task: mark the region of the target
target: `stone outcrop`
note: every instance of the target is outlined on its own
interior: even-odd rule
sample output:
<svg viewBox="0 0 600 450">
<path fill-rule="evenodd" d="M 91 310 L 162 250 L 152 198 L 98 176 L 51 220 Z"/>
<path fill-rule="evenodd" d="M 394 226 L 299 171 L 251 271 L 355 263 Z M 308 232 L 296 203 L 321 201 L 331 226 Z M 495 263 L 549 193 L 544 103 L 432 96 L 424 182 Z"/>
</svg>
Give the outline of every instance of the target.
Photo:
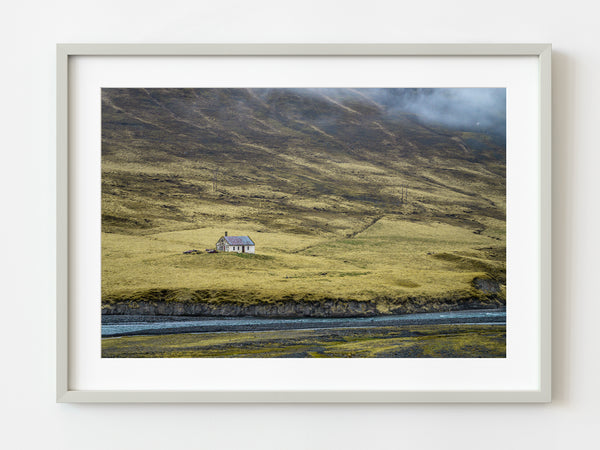
<svg viewBox="0 0 600 450">
<path fill-rule="evenodd" d="M 301 317 L 364 317 L 389 314 L 403 314 L 471 309 L 501 308 L 505 306 L 504 300 L 493 296 L 484 299 L 476 298 L 467 298 L 460 300 L 438 300 L 428 301 L 416 300 L 406 300 L 399 304 L 390 304 L 386 302 L 372 301 L 340 300 L 328 300 L 320 302 L 298 301 L 283 301 L 270 303 L 244 304 L 229 302 L 218 303 L 179 301 L 120 301 L 102 305 L 102 314 L 109 315 L 146 315 L 169 316 L 221 316 L 230 317 L 243 316 L 296 318 Z"/>
</svg>

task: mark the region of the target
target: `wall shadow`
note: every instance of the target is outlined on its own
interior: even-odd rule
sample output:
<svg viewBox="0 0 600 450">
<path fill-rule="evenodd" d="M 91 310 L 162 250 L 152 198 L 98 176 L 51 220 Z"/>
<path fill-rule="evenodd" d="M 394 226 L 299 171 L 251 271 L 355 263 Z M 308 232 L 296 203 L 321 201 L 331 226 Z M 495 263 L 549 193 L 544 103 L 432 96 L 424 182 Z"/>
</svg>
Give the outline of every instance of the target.
<svg viewBox="0 0 600 450">
<path fill-rule="evenodd" d="M 553 404 L 565 404 L 570 400 L 572 356 L 571 348 L 573 323 L 572 318 L 573 298 L 571 298 L 574 266 L 573 246 L 574 218 L 573 212 L 574 188 L 574 161 L 577 154 L 574 143 L 575 129 L 575 87 L 577 66 L 572 57 L 559 51 L 553 51 L 552 72 L 552 112 L 553 116 L 552 135 L 552 286 L 552 372 Z"/>
</svg>

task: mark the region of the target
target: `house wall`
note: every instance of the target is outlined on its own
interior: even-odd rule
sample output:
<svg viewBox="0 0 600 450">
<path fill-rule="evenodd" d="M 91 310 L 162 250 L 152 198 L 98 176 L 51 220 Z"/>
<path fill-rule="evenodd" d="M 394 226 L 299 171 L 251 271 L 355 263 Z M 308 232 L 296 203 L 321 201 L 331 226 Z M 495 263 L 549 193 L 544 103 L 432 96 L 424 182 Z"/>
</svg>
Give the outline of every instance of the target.
<svg viewBox="0 0 600 450">
<path fill-rule="evenodd" d="M 226 246 L 225 252 L 232 252 L 243 253 L 241 252 L 250 253 L 255 253 L 255 246 L 244 246 L 245 248 L 243 252 L 241 246 Z"/>
</svg>

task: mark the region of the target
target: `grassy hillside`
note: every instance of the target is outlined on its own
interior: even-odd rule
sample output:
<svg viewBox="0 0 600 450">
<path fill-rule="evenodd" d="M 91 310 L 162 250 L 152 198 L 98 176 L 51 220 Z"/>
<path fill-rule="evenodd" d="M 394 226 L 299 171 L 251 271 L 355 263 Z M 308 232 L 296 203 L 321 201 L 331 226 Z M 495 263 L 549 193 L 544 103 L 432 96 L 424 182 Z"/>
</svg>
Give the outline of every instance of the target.
<svg viewBox="0 0 600 450">
<path fill-rule="evenodd" d="M 503 143 L 492 135 L 425 123 L 419 116 L 388 108 L 371 90 L 328 91 L 220 89 L 102 89 L 102 293 L 104 303 L 149 298 L 155 290 L 167 290 L 169 300 L 255 302 L 336 298 L 386 303 L 413 299 L 425 301 L 449 297 L 503 297 L 503 291 L 490 293 L 477 288 L 472 281 L 477 278 L 495 279 L 501 287 L 505 280 L 505 154 Z M 213 254 L 183 255 L 183 250 L 212 248 L 226 230 L 231 235 L 249 235 L 256 243 L 257 255 Z"/>
</svg>

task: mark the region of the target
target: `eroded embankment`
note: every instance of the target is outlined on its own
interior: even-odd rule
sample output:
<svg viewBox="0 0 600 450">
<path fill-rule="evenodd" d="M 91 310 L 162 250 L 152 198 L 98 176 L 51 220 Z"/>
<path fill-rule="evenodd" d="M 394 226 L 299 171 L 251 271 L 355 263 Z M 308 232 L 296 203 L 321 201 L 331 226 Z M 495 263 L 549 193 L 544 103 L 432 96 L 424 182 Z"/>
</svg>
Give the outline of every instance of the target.
<svg viewBox="0 0 600 450">
<path fill-rule="evenodd" d="M 505 307 L 504 297 L 496 293 L 474 293 L 474 295 L 456 294 L 441 299 L 412 297 L 404 298 L 393 298 L 383 297 L 365 301 L 337 298 L 317 299 L 295 298 L 266 301 L 256 300 L 248 300 L 251 296 L 236 301 L 211 298 L 201 295 L 196 291 L 182 295 L 174 291 L 163 290 L 149 292 L 145 297 L 142 293 L 129 297 L 113 298 L 102 303 L 102 314 L 109 315 L 200 316 L 222 316 L 229 317 L 244 316 L 293 318 L 294 317 L 361 317 L 392 314 L 403 314 L 474 309 L 489 309 Z"/>
</svg>

